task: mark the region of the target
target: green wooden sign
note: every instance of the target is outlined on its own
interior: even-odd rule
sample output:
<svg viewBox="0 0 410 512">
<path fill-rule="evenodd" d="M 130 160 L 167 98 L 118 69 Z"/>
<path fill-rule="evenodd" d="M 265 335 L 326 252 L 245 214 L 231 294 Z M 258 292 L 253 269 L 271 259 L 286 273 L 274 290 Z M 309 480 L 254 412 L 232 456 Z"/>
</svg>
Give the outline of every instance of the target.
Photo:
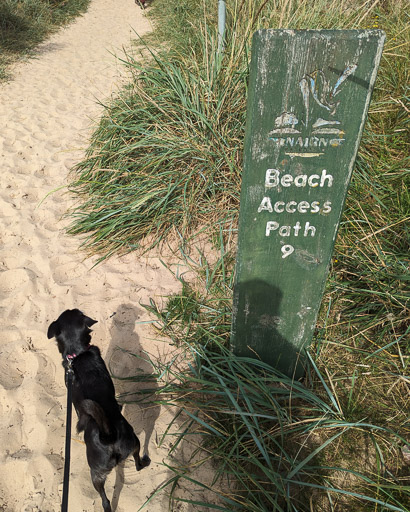
<svg viewBox="0 0 410 512">
<path fill-rule="evenodd" d="M 240 212 L 237 265 L 232 332 L 232 345 L 235 354 L 261 358 L 289 376 L 301 376 L 303 372 L 304 349 L 311 342 L 335 240 L 382 52 L 384 32 L 377 30 L 263 30 L 255 33 L 253 40 Z"/>
</svg>

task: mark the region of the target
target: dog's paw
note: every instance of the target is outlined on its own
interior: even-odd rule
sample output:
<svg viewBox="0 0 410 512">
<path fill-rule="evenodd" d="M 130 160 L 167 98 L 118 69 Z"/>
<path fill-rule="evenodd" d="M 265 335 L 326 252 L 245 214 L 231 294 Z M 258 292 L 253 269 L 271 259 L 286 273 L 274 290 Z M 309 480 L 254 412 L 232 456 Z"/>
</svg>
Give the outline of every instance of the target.
<svg viewBox="0 0 410 512">
<path fill-rule="evenodd" d="M 146 467 L 150 465 L 151 461 L 151 460 L 147 454 L 146 454 L 140 459 L 135 459 L 135 464 L 137 471 L 139 471 Z"/>
<path fill-rule="evenodd" d="M 150 457 L 146 454 L 141 458 L 142 465 L 140 469 L 147 467 L 150 465 L 151 461 Z"/>
</svg>

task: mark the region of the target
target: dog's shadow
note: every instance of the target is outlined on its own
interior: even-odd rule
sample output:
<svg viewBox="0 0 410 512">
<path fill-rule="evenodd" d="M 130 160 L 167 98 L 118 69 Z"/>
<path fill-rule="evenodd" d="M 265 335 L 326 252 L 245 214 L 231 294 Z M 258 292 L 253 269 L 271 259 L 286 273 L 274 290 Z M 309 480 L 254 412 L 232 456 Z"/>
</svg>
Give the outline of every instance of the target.
<svg viewBox="0 0 410 512">
<path fill-rule="evenodd" d="M 113 378 L 118 400 L 123 406 L 122 412 L 133 428 L 141 443 L 141 454 L 149 454 L 149 445 L 154 429 L 156 421 L 160 413 L 160 407 L 151 402 L 152 395 L 157 387 L 156 381 L 152 374 L 153 369 L 141 347 L 138 336 L 135 331 L 135 324 L 140 315 L 138 308 L 130 304 L 122 304 L 117 310 L 113 316 L 110 330 L 111 340 L 106 356 L 107 366 Z M 124 483 L 124 465 L 118 465 L 117 470 L 114 495 L 111 504 L 114 512 L 117 507 L 120 493 Z"/>
</svg>

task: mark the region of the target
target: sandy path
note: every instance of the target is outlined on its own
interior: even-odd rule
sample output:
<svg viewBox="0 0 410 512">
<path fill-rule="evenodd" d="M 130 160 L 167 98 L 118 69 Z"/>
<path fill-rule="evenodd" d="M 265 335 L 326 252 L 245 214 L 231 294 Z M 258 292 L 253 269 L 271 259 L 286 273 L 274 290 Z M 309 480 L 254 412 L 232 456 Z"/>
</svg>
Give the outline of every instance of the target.
<svg viewBox="0 0 410 512">
<path fill-rule="evenodd" d="M 113 259 L 91 270 L 93 262 L 85 259 L 78 249 L 79 241 L 63 234 L 61 217 L 69 205 L 70 198 L 60 190 L 49 196 L 39 205 L 49 192 L 63 185 L 69 170 L 81 157 L 90 132 L 90 119 L 96 119 L 101 111 L 95 100 L 105 100 L 114 91 L 121 70 L 110 51 L 120 53 L 123 45 L 128 45 L 134 28 L 140 35 L 149 30 L 149 24 L 132 0 L 93 0 L 88 13 L 42 45 L 37 59 L 16 66 L 13 81 L 0 85 L 0 151 L 1 159 L 0 208 L 2 222 L 0 236 L 0 301 L 2 324 L 0 347 L 0 464 L 0 511 L 5 512 L 60 511 L 65 429 L 65 391 L 61 361 L 54 342 L 46 339 L 47 326 L 66 308 L 77 307 L 98 321 L 94 329 L 93 341 L 101 347 L 106 359 L 112 359 L 113 370 L 125 377 L 136 363 L 114 349 L 118 345 L 138 352 L 142 348 L 156 355 L 167 348 L 148 338 L 153 336 L 146 324 L 138 324 L 149 317 L 139 304 L 176 290 L 175 281 L 156 259 L 142 260 L 133 255 L 120 259 Z M 107 493 L 118 511 L 136 511 L 146 498 L 168 476 L 163 466 L 159 466 L 166 453 L 165 448 L 158 448 L 155 441 L 164 431 L 169 420 L 169 413 L 158 408 L 143 410 L 138 406 L 126 405 L 126 412 L 143 444 L 148 445 L 153 465 L 137 475 L 131 461 L 126 462 L 123 480 L 120 475 L 113 498 L 114 472 L 107 483 Z M 82 438 L 73 434 L 70 491 L 70 511 L 102 511 L 99 497 L 91 486 Z M 146 508 L 151 512 L 167 510 L 166 500 L 160 498 Z M 140 362 L 140 371 L 150 371 L 149 364 Z"/>
</svg>

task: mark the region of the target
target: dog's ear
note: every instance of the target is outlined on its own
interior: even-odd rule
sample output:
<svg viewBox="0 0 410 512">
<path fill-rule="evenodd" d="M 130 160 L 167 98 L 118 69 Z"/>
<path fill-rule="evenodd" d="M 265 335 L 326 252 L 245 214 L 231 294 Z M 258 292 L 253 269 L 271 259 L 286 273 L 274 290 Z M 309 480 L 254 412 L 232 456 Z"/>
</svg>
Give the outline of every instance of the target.
<svg viewBox="0 0 410 512">
<path fill-rule="evenodd" d="M 86 326 L 90 328 L 90 327 L 96 323 L 97 323 L 97 321 L 92 319 L 89 317 L 84 315 L 84 321 Z"/>
<path fill-rule="evenodd" d="M 51 323 L 48 329 L 47 334 L 48 339 L 55 337 L 59 334 L 61 333 L 61 331 L 59 325 L 57 321 L 55 321 Z"/>
</svg>

